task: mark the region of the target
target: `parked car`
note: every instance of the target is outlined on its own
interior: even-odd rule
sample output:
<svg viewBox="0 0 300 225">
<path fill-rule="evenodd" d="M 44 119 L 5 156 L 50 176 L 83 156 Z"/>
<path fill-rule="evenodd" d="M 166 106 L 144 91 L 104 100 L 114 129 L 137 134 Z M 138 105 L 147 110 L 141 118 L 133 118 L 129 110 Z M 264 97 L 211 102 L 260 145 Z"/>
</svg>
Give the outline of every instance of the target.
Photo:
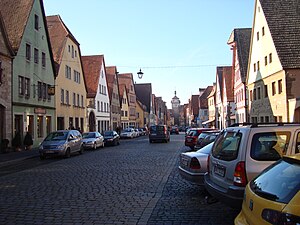
<svg viewBox="0 0 300 225">
<path fill-rule="evenodd" d="M 235 219 L 235 225 L 245 225 L 268 224 L 285 224 L 296 225 L 300 224 L 300 154 L 289 157 L 285 156 L 280 160 L 267 168 L 258 176 L 247 185 L 241 211 Z"/>
<path fill-rule="evenodd" d="M 104 142 L 106 146 L 111 145 L 115 146 L 120 144 L 120 137 L 116 131 L 112 130 L 110 131 L 105 131 L 103 137 L 104 135 Z"/>
<path fill-rule="evenodd" d="M 300 124 L 276 123 L 271 124 L 244 124 L 226 128 L 220 134 L 215 141 L 209 159 L 209 168 L 208 172 L 205 176 L 205 186 L 208 192 L 213 196 L 226 204 L 235 208 L 241 208 L 245 187 L 249 181 L 250 181 L 269 165 L 280 159 L 284 155 L 289 155 L 299 153 L 300 137 Z"/>
<path fill-rule="evenodd" d="M 141 131 L 140 133 L 139 129 L 134 129 L 135 133 L 135 137 L 137 137 L 141 136 Z"/>
<path fill-rule="evenodd" d="M 212 148 L 213 143 L 210 143 L 199 150 L 195 152 L 191 152 L 181 153 L 180 156 L 180 160 L 178 169 L 181 176 L 183 178 L 188 181 L 200 184 L 202 186 L 204 186 L 204 175 L 207 171 L 207 159 L 210 152 Z"/>
<path fill-rule="evenodd" d="M 64 156 L 67 158 L 69 158 L 73 152 L 78 152 L 81 154 L 83 153 L 83 149 L 82 136 L 80 132 L 76 130 L 57 130 L 59 131 L 52 132 L 45 138 L 39 146 L 39 151 L 40 159 L 42 160 L 46 158 L 48 156 Z"/>
<path fill-rule="evenodd" d="M 134 138 L 136 136 L 135 132 L 133 128 L 127 128 L 123 130 L 122 130 L 120 134 L 120 137 L 123 138 Z"/>
<path fill-rule="evenodd" d="M 211 128 L 190 128 L 186 136 L 185 137 L 185 146 L 191 147 L 189 148 L 192 150 L 194 150 L 194 146 L 196 145 L 198 138 L 199 135 L 204 131 L 215 130 Z"/>
<path fill-rule="evenodd" d="M 203 131 L 198 137 L 196 145 L 194 146 L 194 150 L 198 150 L 202 148 L 215 140 L 218 135 L 219 135 L 220 131 L 216 130 L 212 130 L 214 131 Z"/>
<path fill-rule="evenodd" d="M 179 134 L 179 130 L 178 127 L 174 126 L 172 126 L 170 130 L 170 134 Z"/>
<path fill-rule="evenodd" d="M 154 126 L 150 126 L 149 133 L 149 142 L 151 143 L 155 141 L 166 142 L 166 143 L 170 141 L 170 134 L 166 125 L 152 125 Z"/>
<path fill-rule="evenodd" d="M 92 149 L 96 150 L 99 147 L 104 147 L 104 137 L 98 132 L 86 132 L 82 134 L 82 138 L 83 146 L 85 149 Z"/>
<path fill-rule="evenodd" d="M 146 131 L 142 128 L 137 129 L 139 130 L 140 136 L 142 136 L 146 135 Z"/>
</svg>

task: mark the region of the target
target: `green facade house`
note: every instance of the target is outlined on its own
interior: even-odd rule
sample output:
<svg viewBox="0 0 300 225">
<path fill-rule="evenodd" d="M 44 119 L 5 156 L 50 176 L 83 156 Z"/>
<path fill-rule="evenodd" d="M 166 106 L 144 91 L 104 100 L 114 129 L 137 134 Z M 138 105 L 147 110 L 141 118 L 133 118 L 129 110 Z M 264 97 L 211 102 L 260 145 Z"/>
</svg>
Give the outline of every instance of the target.
<svg viewBox="0 0 300 225">
<path fill-rule="evenodd" d="M 48 33 L 44 8 L 42 0 L 0 0 L 1 4 L 0 9 L 7 32 L 8 38 L 15 54 L 13 61 L 12 78 L 12 135 L 21 134 L 22 141 L 27 131 L 32 135 L 34 142 L 33 147 L 37 147 L 39 143 L 43 140 L 48 133 L 55 129 L 55 98 L 49 91 L 55 87 L 55 82 L 54 63 L 52 55 L 51 46 Z"/>
</svg>

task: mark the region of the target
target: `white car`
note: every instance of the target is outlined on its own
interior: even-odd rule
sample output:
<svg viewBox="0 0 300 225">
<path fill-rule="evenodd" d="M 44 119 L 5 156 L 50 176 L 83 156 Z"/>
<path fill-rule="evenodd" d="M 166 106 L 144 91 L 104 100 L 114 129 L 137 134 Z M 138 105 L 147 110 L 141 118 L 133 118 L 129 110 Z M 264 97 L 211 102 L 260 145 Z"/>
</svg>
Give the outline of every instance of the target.
<svg viewBox="0 0 300 225">
<path fill-rule="evenodd" d="M 204 175 L 207 171 L 207 160 L 212 148 L 213 144 L 213 142 L 194 152 L 191 152 L 181 153 L 180 156 L 179 172 L 182 178 L 191 182 L 201 184 L 199 185 L 204 186 Z"/>
<path fill-rule="evenodd" d="M 90 148 L 95 150 L 96 149 L 99 147 L 104 147 L 104 137 L 98 132 L 86 132 L 82 134 L 82 140 L 84 149 L 85 148 Z"/>
<path fill-rule="evenodd" d="M 121 130 L 120 137 L 123 138 L 132 138 L 136 137 L 136 133 L 133 128 L 128 128 L 124 129 L 122 132 Z"/>
</svg>

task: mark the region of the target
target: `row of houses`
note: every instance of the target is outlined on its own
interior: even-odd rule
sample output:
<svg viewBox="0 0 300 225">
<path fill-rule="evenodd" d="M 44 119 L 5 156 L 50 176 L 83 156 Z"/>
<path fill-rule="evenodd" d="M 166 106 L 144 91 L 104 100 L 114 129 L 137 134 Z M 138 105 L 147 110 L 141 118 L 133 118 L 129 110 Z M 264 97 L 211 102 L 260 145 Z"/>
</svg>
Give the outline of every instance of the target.
<svg viewBox="0 0 300 225">
<path fill-rule="evenodd" d="M 227 127 L 233 123 L 237 123 L 250 122 L 254 123 L 261 122 L 300 122 L 300 17 L 299 2 L 296 0 L 255 0 L 254 15 L 253 24 L 252 28 L 233 29 L 227 43 L 232 53 L 232 62 L 230 66 L 217 66 L 215 80 L 211 86 L 199 89 L 199 94 L 191 96 L 188 103 L 183 106 L 184 118 L 183 123 L 188 126 L 203 126 L 216 127 L 220 129 Z"/>
<path fill-rule="evenodd" d="M 117 66 L 107 66 L 103 54 L 96 55 L 82 56 L 79 43 L 63 21 L 60 16 L 46 16 L 42 0 L 0 0 L 0 131 L 0 141 L 6 139 L 10 142 L 17 133 L 23 137 L 27 131 L 33 136 L 35 147 L 51 131 L 59 129 L 78 129 L 82 131 L 100 131 L 121 129 L 129 126 L 142 127 L 165 121 L 167 114 L 166 104 L 161 97 L 156 97 L 152 92 L 151 83 L 141 84 L 135 84 L 132 73 L 118 73 Z"/>
</svg>

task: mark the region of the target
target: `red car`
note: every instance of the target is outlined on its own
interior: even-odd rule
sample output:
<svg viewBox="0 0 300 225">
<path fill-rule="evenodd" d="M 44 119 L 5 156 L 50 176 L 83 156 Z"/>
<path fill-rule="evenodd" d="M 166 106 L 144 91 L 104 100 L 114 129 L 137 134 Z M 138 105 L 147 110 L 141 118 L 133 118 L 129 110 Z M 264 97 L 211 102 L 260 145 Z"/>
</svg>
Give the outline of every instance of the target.
<svg viewBox="0 0 300 225">
<path fill-rule="evenodd" d="M 185 146 L 188 146 L 192 149 L 190 150 L 194 150 L 194 147 L 197 143 L 198 137 L 203 131 L 207 131 L 216 130 L 212 128 L 191 128 L 187 134 L 185 138 Z"/>
</svg>

